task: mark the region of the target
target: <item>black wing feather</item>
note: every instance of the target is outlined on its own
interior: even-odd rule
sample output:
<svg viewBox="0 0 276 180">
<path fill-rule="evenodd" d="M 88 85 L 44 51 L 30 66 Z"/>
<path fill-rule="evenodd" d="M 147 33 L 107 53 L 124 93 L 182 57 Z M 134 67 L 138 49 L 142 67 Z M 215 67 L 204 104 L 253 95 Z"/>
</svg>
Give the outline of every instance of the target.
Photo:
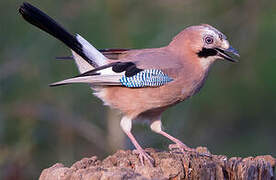
<svg viewBox="0 0 276 180">
<path fill-rule="evenodd" d="M 135 64 L 132 62 L 115 62 L 105 65 L 101 66 L 92 70 L 88 71 L 77 76 L 75 77 L 87 76 L 100 75 L 99 71 L 107 68 L 112 67 L 112 71 L 117 72 L 115 73 L 120 73 L 125 71 L 126 78 L 127 77 L 129 77 L 133 76 L 141 71 L 143 71 L 143 69 L 141 69 L 137 68 Z"/>
</svg>

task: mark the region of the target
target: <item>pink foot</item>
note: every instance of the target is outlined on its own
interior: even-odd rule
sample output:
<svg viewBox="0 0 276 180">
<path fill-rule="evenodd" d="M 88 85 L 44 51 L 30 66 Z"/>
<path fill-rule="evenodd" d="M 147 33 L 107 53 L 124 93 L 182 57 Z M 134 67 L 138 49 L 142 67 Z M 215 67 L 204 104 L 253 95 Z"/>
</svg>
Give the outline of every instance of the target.
<svg viewBox="0 0 276 180">
<path fill-rule="evenodd" d="M 151 165 L 149 166 L 154 167 L 154 159 L 149 155 L 142 149 L 137 149 L 133 150 L 134 153 L 139 155 L 139 158 L 142 165 L 145 166 L 145 163 L 144 162 L 146 161 Z"/>
<path fill-rule="evenodd" d="M 212 157 L 211 156 L 211 155 L 207 153 L 205 153 L 197 152 L 197 150 L 193 148 L 191 148 L 182 143 L 179 143 L 175 144 L 170 144 L 169 147 L 170 150 L 176 149 L 180 149 L 182 153 L 191 152 L 193 152 L 200 156 Z"/>
<path fill-rule="evenodd" d="M 170 150 L 175 149 L 179 149 L 183 152 L 181 153 L 190 152 L 195 152 L 196 150 L 192 148 L 188 147 L 188 146 L 181 142 L 179 142 L 175 144 L 170 144 L 169 147 L 169 149 L 172 149 Z"/>
<path fill-rule="evenodd" d="M 154 159 L 144 151 L 144 150 L 138 143 L 130 131 L 126 132 L 126 133 L 132 142 L 133 144 L 136 148 L 136 150 L 132 151 L 135 153 L 139 155 L 139 157 L 140 161 L 143 166 L 145 165 L 144 162 L 144 161 L 148 161 L 149 164 L 151 164 L 149 165 L 153 167 L 154 165 Z"/>
</svg>

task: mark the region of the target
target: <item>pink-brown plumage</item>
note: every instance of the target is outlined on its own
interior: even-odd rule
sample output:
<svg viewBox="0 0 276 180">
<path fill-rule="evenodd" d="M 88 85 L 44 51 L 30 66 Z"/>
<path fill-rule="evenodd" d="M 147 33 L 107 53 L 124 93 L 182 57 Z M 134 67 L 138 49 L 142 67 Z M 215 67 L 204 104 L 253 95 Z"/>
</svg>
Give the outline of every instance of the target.
<svg viewBox="0 0 276 180">
<path fill-rule="evenodd" d="M 103 87 L 101 99 L 111 106 L 119 110 L 128 116 L 134 118 L 142 113 L 153 109 L 157 111 L 155 112 L 161 114 L 165 107 L 168 107 L 186 99 L 198 91 L 203 84 L 209 70 L 201 66 L 196 53 L 198 48 L 203 46 L 199 41 L 198 44 L 191 43 L 192 40 L 198 39 L 196 32 L 186 29 L 177 36 L 177 39 L 174 38 L 168 46 L 160 48 L 135 50 L 130 50 L 123 53 L 123 56 L 118 57 L 117 61 L 137 61 L 137 67 L 144 68 L 158 68 L 163 69 L 165 73 L 174 79 L 174 81 L 163 86 L 159 87 L 134 88 L 118 87 Z M 114 59 L 109 61 L 114 62 Z M 160 109 L 160 111 L 156 110 Z"/>
<path fill-rule="evenodd" d="M 162 130 L 161 113 L 169 107 L 178 103 L 197 93 L 203 85 L 207 76 L 210 67 L 216 59 L 225 59 L 231 61 L 236 61 L 225 52 L 229 52 L 238 55 L 237 51 L 229 45 L 225 35 L 213 27 L 207 24 L 196 26 L 191 26 L 185 29 L 175 36 L 171 42 L 166 47 L 148 49 L 132 50 L 117 49 L 111 50 L 102 50 L 103 55 L 92 46 L 92 45 L 79 35 L 73 36 L 52 19 L 38 9 L 27 3 L 23 3 L 19 10 L 24 19 L 32 24 L 49 33 L 69 46 L 73 52 L 73 56 L 81 74 L 76 77 L 68 79 L 52 84 L 54 86 L 73 83 L 88 83 L 95 91 L 95 95 L 104 101 L 105 104 L 122 112 L 123 116 L 121 123 L 121 127 L 139 152 L 142 164 L 147 159 L 152 165 L 153 159 L 142 148 L 131 133 L 132 123 L 133 120 L 148 120 L 153 131 L 162 135 L 168 138 L 174 142 L 184 151 L 193 149 L 189 148 L 179 140 L 168 134 Z M 131 80 L 131 85 L 123 84 Z"/>
<path fill-rule="evenodd" d="M 184 100 L 188 97 L 192 95 L 200 86 L 203 82 L 204 78 L 206 75 L 205 71 L 201 68 L 197 68 L 197 63 L 192 63 L 184 68 L 168 69 L 164 72 L 174 79 L 172 82 L 160 87 L 133 88 L 121 87 L 113 87 L 111 86 L 107 87 L 103 87 L 103 94 L 102 98 L 104 102 L 115 108 L 120 110 L 125 114 L 131 117 L 134 117 L 145 111 L 152 109 L 167 107 Z"/>
</svg>

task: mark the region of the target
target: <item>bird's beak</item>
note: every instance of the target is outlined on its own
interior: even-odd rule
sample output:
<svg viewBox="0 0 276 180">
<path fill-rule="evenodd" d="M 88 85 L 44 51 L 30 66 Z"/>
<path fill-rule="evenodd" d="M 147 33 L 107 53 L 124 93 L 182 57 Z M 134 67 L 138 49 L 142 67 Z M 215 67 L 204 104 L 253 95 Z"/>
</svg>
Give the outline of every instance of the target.
<svg viewBox="0 0 276 180">
<path fill-rule="evenodd" d="M 240 56 L 237 50 L 235 49 L 231 46 L 230 45 L 228 49 L 224 49 L 216 48 L 218 55 L 219 56 L 226 60 L 228 60 L 232 62 L 237 62 L 239 61 L 235 59 L 228 54 L 226 53 L 231 53 L 235 55 L 236 56 L 240 57 Z"/>
</svg>

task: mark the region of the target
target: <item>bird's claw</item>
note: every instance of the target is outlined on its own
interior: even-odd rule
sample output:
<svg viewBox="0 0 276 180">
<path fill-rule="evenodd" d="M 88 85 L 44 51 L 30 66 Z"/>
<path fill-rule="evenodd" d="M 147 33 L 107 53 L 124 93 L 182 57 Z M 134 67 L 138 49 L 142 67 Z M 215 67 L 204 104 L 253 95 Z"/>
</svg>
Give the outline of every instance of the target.
<svg viewBox="0 0 276 180">
<path fill-rule="evenodd" d="M 197 151 L 196 149 L 192 148 L 189 147 L 182 143 L 181 144 L 179 143 L 175 144 L 170 144 L 169 147 L 170 150 L 179 149 L 180 149 L 183 154 L 187 152 L 192 152 L 198 154 L 196 155 L 202 156 L 211 157 L 211 155 L 207 153 L 202 153 Z"/>
<path fill-rule="evenodd" d="M 139 158 L 140 161 L 143 166 L 145 166 L 145 163 L 143 162 L 147 161 L 150 165 L 152 167 L 154 166 L 154 162 L 155 162 L 153 158 L 143 150 L 137 150 L 137 149 L 133 151 L 135 154 L 138 154 Z"/>
<path fill-rule="evenodd" d="M 170 150 L 179 149 L 180 149 L 182 153 L 189 152 L 195 152 L 196 150 L 192 148 L 190 148 L 184 144 L 182 143 L 178 143 L 174 144 L 170 144 L 169 147 Z"/>
</svg>

